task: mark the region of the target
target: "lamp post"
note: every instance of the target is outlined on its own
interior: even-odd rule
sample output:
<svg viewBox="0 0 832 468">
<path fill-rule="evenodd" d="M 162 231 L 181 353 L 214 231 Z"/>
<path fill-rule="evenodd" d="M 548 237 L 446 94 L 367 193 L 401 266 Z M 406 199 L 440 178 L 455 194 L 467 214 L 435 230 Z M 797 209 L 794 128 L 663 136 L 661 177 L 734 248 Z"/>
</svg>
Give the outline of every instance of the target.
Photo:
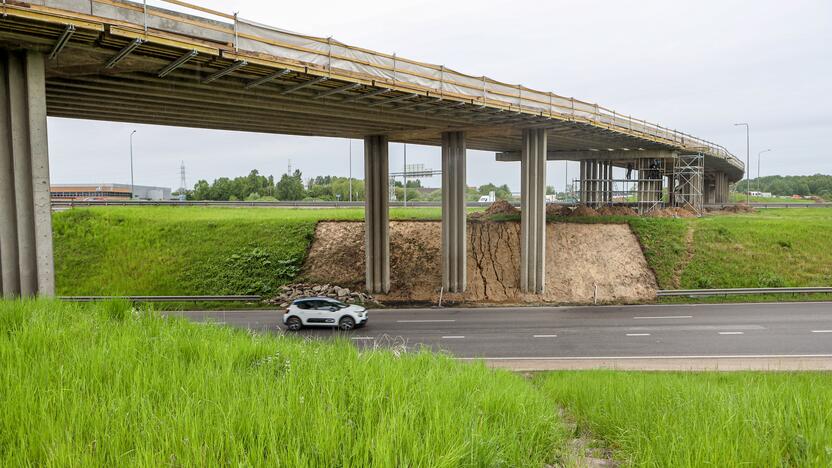
<svg viewBox="0 0 832 468">
<path fill-rule="evenodd" d="M 750 173 L 749 175 L 750 167 L 750 127 L 748 123 L 735 123 L 734 126 L 745 126 L 746 130 L 747 142 L 747 158 L 745 170 L 746 176 L 746 183 L 747 204 L 750 204 Z"/>
<path fill-rule="evenodd" d="M 349 145 L 349 201 L 351 202 L 353 201 L 352 180 L 352 139 L 348 139 Z"/>
<path fill-rule="evenodd" d="M 760 165 L 761 155 L 764 153 L 772 151 L 771 149 L 765 149 L 767 150 L 760 151 L 758 154 L 758 166 L 757 181 L 757 185 L 758 193 L 760 190 L 760 176 L 761 178 L 760 169 Z"/>
<path fill-rule="evenodd" d="M 131 191 L 130 195 L 132 201 L 135 197 L 134 190 L 134 181 L 133 158 L 133 136 L 136 132 L 136 130 L 133 130 L 130 135 L 130 162 L 131 184 Z"/>
</svg>

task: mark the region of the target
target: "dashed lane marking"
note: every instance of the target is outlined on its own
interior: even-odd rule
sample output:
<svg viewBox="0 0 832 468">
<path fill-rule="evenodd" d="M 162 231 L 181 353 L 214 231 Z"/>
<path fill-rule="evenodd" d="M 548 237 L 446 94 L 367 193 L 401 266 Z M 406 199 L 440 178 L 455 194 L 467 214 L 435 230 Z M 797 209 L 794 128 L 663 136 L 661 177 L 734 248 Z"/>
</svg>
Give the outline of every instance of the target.
<svg viewBox="0 0 832 468">
<path fill-rule="evenodd" d="M 721 335 L 743 335 L 744 333 L 745 332 L 737 331 L 725 331 L 723 332 L 717 332 Z"/>
<path fill-rule="evenodd" d="M 644 336 L 649 336 L 652 334 L 648 333 L 629 333 L 625 335 L 631 337 Z"/>
<path fill-rule="evenodd" d="M 690 315 L 681 315 L 677 316 L 636 316 L 632 318 L 637 320 L 641 319 L 683 319 L 692 318 L 692 316 Z"/>
<path fill-rule="evenodd" d="M 541 335 L 533 335 L 533 338 L 552 338 L 557 337 L 557 335 L 551 334 L 543 334 Z"/>
<path fill-rule="evenodd" d="M 466 336 L 458 335 L 450 335 L 448 336 L 442 336 L 442 339 L 464 339 L 465 337 Z"/>
<path fill-rule="evenodd" d="M 398 320 L 395 322 L 400 323 L 435 323 L 450 322 L 454 322 L 457 320 L 451 319 L 424 319 L 422 320 Z"/>
</svg>

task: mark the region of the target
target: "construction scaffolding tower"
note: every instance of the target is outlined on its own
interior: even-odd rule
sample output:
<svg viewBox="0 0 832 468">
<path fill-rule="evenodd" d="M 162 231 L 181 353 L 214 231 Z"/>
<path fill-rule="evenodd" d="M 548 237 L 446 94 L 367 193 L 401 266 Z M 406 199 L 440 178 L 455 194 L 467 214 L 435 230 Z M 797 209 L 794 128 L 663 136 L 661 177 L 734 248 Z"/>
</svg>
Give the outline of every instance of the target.
<svg viewBox="0 0 832 468">
<path fill-rule="evenodd" d="M 580 179 L 575 179 L 572 183 L 573 187 L 578 187 L 577 192 L 580 196 L 580 202 L 585 205 L 596 208 L 606 205 L 621 204 L 632 206 L 641 214 L 663 206 L 663 179 L 668 174 L 664 158 L 654 159 L 645 158 L 636 160 L 627 166 L 627 177 L 623 179 L 613 179 L 613 164 L 609 162 L 581 161 Z"/>
<path fill-rule="evenodd" d="M 671 202 L 673 206 L 686 209 L 694 212 L 697 216 L 701 216 L 703 211 L 704 158 L 703 154 L 699 153 L 690 155 L 681 155 L 675 158 L 674 163 Z"/>
</svg>

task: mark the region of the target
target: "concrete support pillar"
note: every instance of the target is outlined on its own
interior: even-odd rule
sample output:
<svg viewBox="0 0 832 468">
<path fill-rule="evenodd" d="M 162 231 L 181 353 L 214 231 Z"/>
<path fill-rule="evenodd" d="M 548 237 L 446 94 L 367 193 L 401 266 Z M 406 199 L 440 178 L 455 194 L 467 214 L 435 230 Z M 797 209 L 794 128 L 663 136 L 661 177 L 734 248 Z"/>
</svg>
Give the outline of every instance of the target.
<svg viewBox="0 0 832 468">
<path fill-rule="evenodd" d="M 545 251 L 546 229 L 545 197 L 546 179 L 547 136 L 546 129 L 528 129 L 523 131 L 523 145 L 521 155 L 521 256 L 520 287 L 523 292 L 543 293 L 545 284 Z"/>
<path fill-rule="evenodd" d="M 38 295 L 51 296 L 55 293 L 53 256 L 45 94 L 45 61 L 42 53 L 29 51 L 5 51 L 0 51 L 0 288 L 4 297 L 30 296 Z"/>
<path fill-rule="evenodd" d="M 444 290 L 450 292 L 464 292 L 467 284 L 467 241 L 466 222 L 467 218 L 466 207 L 466 147 L 465 134 L 461 132 L 447 132 L 442 134 L 442 282 Z"/>
<path fill-rule="evenodd" d="M 365 249 L 366 271 L 366 289 L 372 293 L 388 293 L 390 289 L 389 221 L 389 174 L 388 141 L 386 136 L 367 136 L 364 140 L 365 180 Z"/>
<path fill-rule="evenodd" d="M 579 174 L 580 188 L 580 203 L 586 205 L 588 204 L 587 196 L 588 192 L 587 181 L 588 177 L 587 172 L 588 166 L 587 161 L 581 159 L 580 164 Z"/>
<path fill-rule="evenodd" d="M 719 204 L 724 204 L 728 203 L 729 199 L 729 186 L 727 177 L 724 172 L 715 172 L 714 175 L 714 203 Z"/>
</svg>

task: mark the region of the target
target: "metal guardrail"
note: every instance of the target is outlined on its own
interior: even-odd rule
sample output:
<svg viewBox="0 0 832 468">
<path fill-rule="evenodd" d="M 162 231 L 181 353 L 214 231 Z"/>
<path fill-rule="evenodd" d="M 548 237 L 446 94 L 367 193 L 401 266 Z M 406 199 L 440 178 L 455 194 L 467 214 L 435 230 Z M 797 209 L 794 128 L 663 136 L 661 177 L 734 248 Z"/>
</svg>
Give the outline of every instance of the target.
<svg viewBox="0 0 832 468">
<path fill-rule="evenodd" d="M 774 202 L 769 203 L 763 202 L 751 202 L 749 206 L 762 209 L 771 208 L 828 208 L 832 207 L 832 203 L 816 203 L 818 202 L 800 203 Z M 739 204 L 705 204 L 704 207 L 714 209 L 720 209 L 728 207 L 744 205 L 744 203 Z"/>
<path fill-rule="evenodd" d="M 347 202 L 343 201 L 199 201 L 161 200 L 157 201 L 115 200 L 85 201 L 65 200 L 52 200 L 52 208 L 62 208 L 101 206 L 203 206 L 226 207 L 272 207 L 295 208 L 364 208 L 364 201 Z M 778 203 L 751 203 L 750 206 L 756 208 L 832 208 L 832 203 Z M 407 207 L 441 207 L 441 201 L 408 201 Z M 741 205 L 743 204 L 705 204 L 704 208 L 717 209 Z M 491 202 L 467 202 L 467 207 L 489 207 Z M 390 207 L 404 207 L 404 202 L 390 202 Z M 574 205 L 574 203 L 565 203 L 558 201 L 553 204 L 566 205 Z M 514 202 L 513 205 L 519 206 L 519 202 Z"/>
<path fill-rule="evenodd" d="M 57 299 L 68 302 L 98 302 L 112 300 L 125 300 L 133 302 L 258 302 L 262 300 L 262 297 L 258 295 L 229 295 L 225 296 L 59 296 Z"/>
<path fill-rule="evenodd" d="M 832 287 L 803 287 L 787 288 L 738 288 L 716 289 L 698 289 L 676 290 L 661 290 L 657 291 L 657 297 L 697 297 L 726 295 L 747 295 L 770 294 L 801 294 L 824 293 L 832 293 Z"/>
</svg>

